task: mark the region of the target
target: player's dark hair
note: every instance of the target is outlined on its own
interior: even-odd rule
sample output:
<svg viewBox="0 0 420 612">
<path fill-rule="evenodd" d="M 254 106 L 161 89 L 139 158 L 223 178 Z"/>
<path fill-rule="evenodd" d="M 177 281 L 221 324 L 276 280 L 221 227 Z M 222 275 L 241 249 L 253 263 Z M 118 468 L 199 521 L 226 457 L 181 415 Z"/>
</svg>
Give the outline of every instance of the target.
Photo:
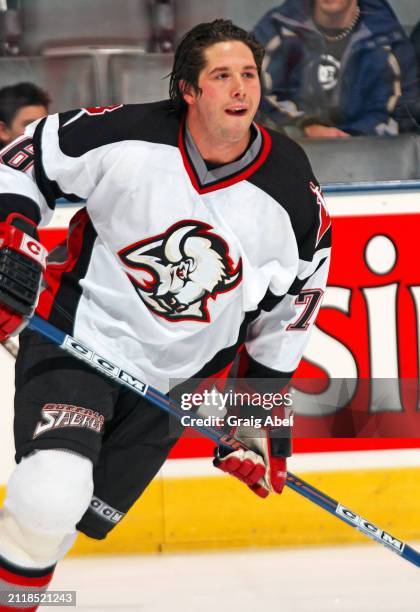
<svg viewBox="0 0 420 612">
<path fill-rule="evenodd" d="M 233 40 L 242 42 L 249 47 L 253 54 L 259 76 L 261 72 L 261 66 L 265 51 L 263 46 L 256 40 L 254 36 L 245 30 L 233 24 L 231 20 L 217 19 L 212 22 L 199 24 L 184 35 L 176 49 L 173 67 L 170 77 L 169 92 L 173 110 L 182 110 L 187 106 L 183 98 L 183 93 L 186 87 L 190 87 L 197 93 L 201 93 L 198 84 L 198 77 L 206 62 L 204 53 L 206 49 L 214 44 Z"/>
<path fill-rule="evenodd" d="M 49 95 L 43 90 L 34 84 L 29 82 L 23 82 L 15 85 L 5 87 L 0 90 L 0 120 L 10 127 L 17 113 L 22 107 L 29 106 L 44 106 L 47 110 L 51 101 Z"/>
</svg>

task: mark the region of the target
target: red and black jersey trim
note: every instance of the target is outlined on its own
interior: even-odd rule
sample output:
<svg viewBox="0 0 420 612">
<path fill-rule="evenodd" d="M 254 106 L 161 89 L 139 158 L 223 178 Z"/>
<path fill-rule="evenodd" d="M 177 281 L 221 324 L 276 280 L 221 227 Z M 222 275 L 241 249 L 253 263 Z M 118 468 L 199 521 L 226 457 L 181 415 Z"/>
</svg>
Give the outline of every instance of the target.
<svg viewBox="0 0 420 612">
<path fill-rule="evenodd" d="M 221 350 L 197 372 L 191 378 L 205 378 L 214 377 L 221 372 L 224 372 L 228 366 L 232 365 L 236 357 L 243 349 L 248 329 L 249 324 L 256 319 L 264 308 L 264 299 L 258 308 L 254 311 L 247 313 L 240 327 L 237 340 L 234 344 Z M 242 373 L 244 377 L 263 378 L 274 378 L 283 379 L 287 382 L 294 372 L 280 372 L 267 367 L 257 362 L 247 355 L 248 364 Z M 276 304 L 283 299 L 276 297 Z"/>
<path fill-rule="evenodd" d="M 56 566 L 54 565 L 41 569 L 23 568 L 12 563 L 6 560 L 4 557 L 0 556 L 0 578 L 6 581 L 18 585 L 27 586 L 44 586 L 50 582 Z"/>
<path fill-rule="evenodd" d="M 214 377 L 224 371 L 232 364 L 243 345 L 246 337 L 248 325 L 258 316 L 260 309 L 246 314 L 244 319 L 239 329 L 238 338 L 234 344 L 221 350 L 198 371 L 190 378 L 207 378 Z"/>
<path fill-rule="evenodd" d="M 199 194 L 203 194 L 220 189 L 225 188 L 247 179 L 263 165 L 269 154 L 271 149 L 271 138 L 267 131 L 261 126 L 256 126 L 262 136 L 262 143 L 258 152 L 249 163 L 244 165 L 238 162 L 238 171 L 234 172 L 212 182 L 204 182 L 200 177 L 196 167 L 186 144 L 186 121 L 184 117 L 180 124 L 178 144 L 182 157 L 185 168 L 193 186 Z"/>
<path fill-rule="evenodd" d="M 13 213 L 17 213 L 31 220 L 38 225 L 41 219 L 40 210 L 35 201 L 28 197 L 19 194 L 9 193 L 0 193 L 0 221 L 5 221 L 9 214 Z"/>
<path fill-rule="evenodd" d="M 331 227 L 329 227 L 324 233 L 321 238 L 317 246 L 317 250 L 319 250 L 325 248 L 329 248 L 331 247 L 331 243 L 332 235 Z"/>
<path fill-rule="evenodd" d="M 293 374 L 293 372 L 281 372 L 260 364 L 250 357 L 243 349 L 249 325 L 259 316 L 262 310 L 269 311 L 282 300 L 285 296 L 275 296 L 269 289 L 256 311 L 246 313 L 245 317 L 240 327 L 237 340 L 234 344 L 221 350 L 198 371 L 190 378 L 205 378 L 214 377 L 223 372 L 232 365 L 237 355 L 241 352 L 247 356 L 246 367 L 242 368 L 241 376 L 255 378 L 272 378 L 283 379 L 287 382 Z"/>
<path fill-rule="evenodd" d="M 0 556 L 0 565 L 1 569 L 14 575 L 16 578 L 20 576 L 26 578 L 32 579 L 34 580 L 34 586 L 43 586 L 42 582 L 43 583 L 47 584 L 51 579 L 55 568 L 55 564 L 45 568 L 39 569 L 26 568 L 20 567 Z M 18 581 L 14 584 L 20 584 Z M 37 582 L 41 584 L 35 584 Z"/>
<path fill-rule="evenodd" d="M 52 579 L 55 567 L 55 565 L 42 569 L 34 569 L 24 568 L 17 566 L 0 556 L 0 612 L 9 612 L 12 610 L 18 611 L 35 612 L 39 607 L 32 603 L 28 604 L 17 598 L 17 596 L 14 600 L 13 596 L 22 593 L 40 595 L 44 593 Z M 6 593 L 12 596 L 6 598 Z"/>
<path fill-rule="evenodd" d="M 50 254 L 45 277 L 47 287 L 41 294 L 37 309 L 37 313 L 68 334 L 73 334 L 74 321 L 77 309 L 82 293 L 80 282 L 86 275 L 90 262 L 97 233 L 84 207 L 76 213 L 71 222 L 67 242 L 67 259 L 62 263 L 54 263 L 54 250 Z M 58 245 L 62 251 L 63 245 Z"/>
</svg>

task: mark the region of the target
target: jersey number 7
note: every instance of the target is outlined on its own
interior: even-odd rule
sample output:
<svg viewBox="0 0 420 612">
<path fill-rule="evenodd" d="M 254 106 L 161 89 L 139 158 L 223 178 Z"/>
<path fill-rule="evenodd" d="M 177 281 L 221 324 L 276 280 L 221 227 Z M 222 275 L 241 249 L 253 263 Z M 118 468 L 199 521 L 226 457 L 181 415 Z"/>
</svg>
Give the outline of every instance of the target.
<svg viewBox="0 0 420 612">
<path fill-rule="evenodd" d="M 296 322 L 288 325 L 286 330 L 299 331 L 306 330 L 312 322 L 311 320 L 317 307 L 321 300 L 324 292 L 320 289 L 302 289 L 295 300 L 295 304 L 299 306 L 306 306 Z"/>
</svg>

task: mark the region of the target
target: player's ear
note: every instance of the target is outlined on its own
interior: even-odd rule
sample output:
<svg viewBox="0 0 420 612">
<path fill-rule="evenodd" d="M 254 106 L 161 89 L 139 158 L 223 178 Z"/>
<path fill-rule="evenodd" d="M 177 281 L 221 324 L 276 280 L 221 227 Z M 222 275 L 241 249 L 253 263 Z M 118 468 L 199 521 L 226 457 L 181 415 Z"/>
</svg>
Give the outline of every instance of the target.
<svg viewBox="0 0 420 612">
<path fill-rule="evenodd" d="M 0 121 L 0 149 L 4 146 L 9 142 L 10 138 L 10 131 L 6 124 L 2 121 Z"/>
<path fill-rule="evenodd" d="M 192 85 L 183 80 L 179 80 L 179 88 L 182 94 L 183 98 L 187 105 L 192 105 L 194 102 L 196 98 L 196 94 Z"/>
</svg>

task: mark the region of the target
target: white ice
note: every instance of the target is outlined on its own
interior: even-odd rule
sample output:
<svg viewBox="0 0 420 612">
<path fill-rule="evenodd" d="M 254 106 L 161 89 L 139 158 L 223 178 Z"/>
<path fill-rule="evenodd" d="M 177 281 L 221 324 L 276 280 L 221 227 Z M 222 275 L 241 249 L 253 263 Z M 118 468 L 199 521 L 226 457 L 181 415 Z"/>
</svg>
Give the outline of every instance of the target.
<svg viewBox="0 0 420 612">
<path fill-rule="evenodd" d="M 271 550 L 266 551 L 256 550 L 226 553 L 184 554 L 149 556 L 71 558 L 59 564 L 51 589 L 77 590 L 77 610 L 81 612 L 216 612 L 220 611 L 241 612 L 420 612 L 420 569 L 379 545 Z M 41 607 L 42 611 L 65 610 L 70 611 L 75 608 Z"/>
</svg>

